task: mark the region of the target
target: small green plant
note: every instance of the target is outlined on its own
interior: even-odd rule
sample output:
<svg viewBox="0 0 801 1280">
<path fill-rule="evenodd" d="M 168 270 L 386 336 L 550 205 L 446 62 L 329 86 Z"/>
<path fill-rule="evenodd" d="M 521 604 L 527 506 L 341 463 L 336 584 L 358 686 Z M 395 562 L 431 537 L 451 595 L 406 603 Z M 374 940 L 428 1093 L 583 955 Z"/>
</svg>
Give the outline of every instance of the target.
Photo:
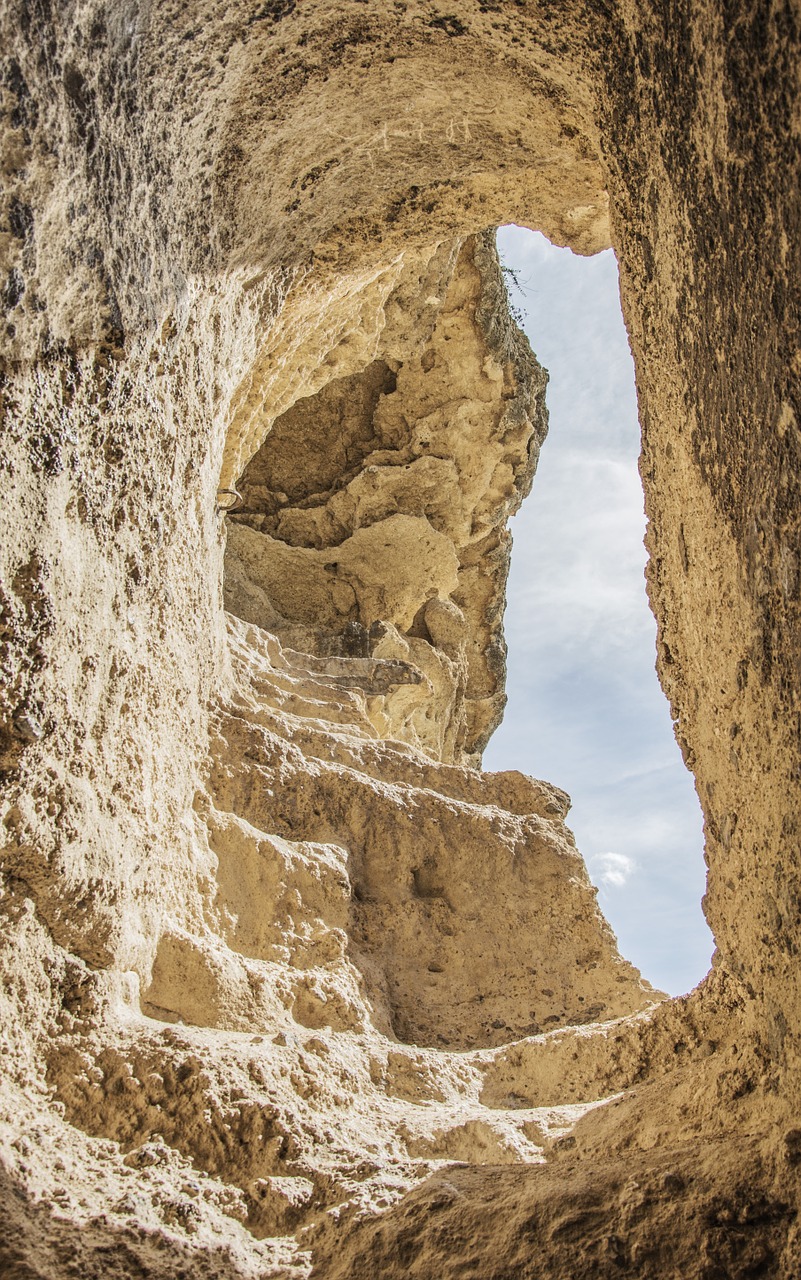
<svg viewBox="0 0 801 1280">
<path fill-rule="evenodd" d="M 502 263 L 501 270 L 507 297 L 507 304 L 510 315 L 519 328 L 524 328 L 525 317 L 521 306 L 512 299 L 512 288 L 524 299 L 527 290 L 521 283 L 518 271 L 514 268 Z"/>
</svg>

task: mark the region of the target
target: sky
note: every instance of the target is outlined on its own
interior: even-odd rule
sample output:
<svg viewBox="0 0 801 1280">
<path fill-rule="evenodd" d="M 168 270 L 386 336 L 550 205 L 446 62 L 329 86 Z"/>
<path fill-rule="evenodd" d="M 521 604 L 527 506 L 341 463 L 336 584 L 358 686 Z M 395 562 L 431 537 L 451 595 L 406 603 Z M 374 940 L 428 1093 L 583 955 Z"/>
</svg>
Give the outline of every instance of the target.
<svg viewBox="0 0 801 1280">
<path fill-rule="evenodd" d="M 573 807 L 568 819 L 621 950 L 655 986 L 674 995 L 690 991 L 708 972 L 713 944 L 699 904 L 705 887 L 701 814 L 691 775 L 685 768 L 674 739 L 669 709 L 655 672 L 655 622 L 646 598 L 643 496 L 638 470 L 639 430 L 633 365 L 620 309 L 617 266 L 612 250 L 586 259 L 552 246 L 541 234 L 509 226 L 497 234 L 502 263 L 514 270 L 521 289 L 507 276 L 512 304 L 523 314 L 524 327 L 538 359 L 551 373 L 547 394 L 550 423 L 531 493 L 510 525 L 514 540 L 504 627 L 509 651 L 506 714 L 483 756 L 485 770 L 515 769 L 554 783 L 572 795 Z"/>
</svg>

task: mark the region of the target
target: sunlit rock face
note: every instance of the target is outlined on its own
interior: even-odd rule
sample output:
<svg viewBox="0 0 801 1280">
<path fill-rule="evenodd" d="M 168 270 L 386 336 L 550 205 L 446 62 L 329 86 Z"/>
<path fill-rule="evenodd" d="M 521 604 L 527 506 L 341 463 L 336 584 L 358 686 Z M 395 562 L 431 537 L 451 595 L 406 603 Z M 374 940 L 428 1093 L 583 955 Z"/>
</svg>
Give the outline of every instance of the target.
<svg viewBox="0 0 801 1280">
<path fill-rule="evenodd" d="M 422 302 L 417 348 L 407 352 L 408 338 L 385 325 L 376 346 L 382 355 L 357 374 L 332 380 L 315 396 L 301 398 L 276 421 L 239 481 L 243 507 L 230 518 L 226 558 L 226 607 L 278 635 L 285 644 L 320 657 L 349 655 L 377 659 L 367 692 L 371 717 L 380 736 L 404 740 L 439 759 L 480 765 L 481 752 L 501 717 L 504 702 L 505 656 L 502 622 L 511 540 L 505 524 L 529 489 L 547 424 L 544 406 L 545 375 L 508 313 L 504 286 L 491 235 L 469 239 L 458 254 L 450 253 L 439 296 L 430 293 Z"/>
<path fill-rule="evenodd" d="M 675 9 L 618 4 L 304 2 L 15 4 L 2 6 L 3 148 L 0 731 L 2 782 L 2 1196 L 0 1270 L 25 1277 L 401 1277 L 796 1276 L 798 1268 L 798 1010 L 799 334 L 798 13 L 789 6 Z M 509 545 L 506 521 L 529 489 L 545 429 L 545 375 L 509 316 L 489 227 L 514 220 L 586 254 L 614 244 L 637 371 L 659 670 L 705 810 L 715 969 L 692 997 L 666 1002 L 619 956 L 565 821 L 569 801 L 555 784 L 477 769 L 503 705 L 503 605 Z"/>
</svg>

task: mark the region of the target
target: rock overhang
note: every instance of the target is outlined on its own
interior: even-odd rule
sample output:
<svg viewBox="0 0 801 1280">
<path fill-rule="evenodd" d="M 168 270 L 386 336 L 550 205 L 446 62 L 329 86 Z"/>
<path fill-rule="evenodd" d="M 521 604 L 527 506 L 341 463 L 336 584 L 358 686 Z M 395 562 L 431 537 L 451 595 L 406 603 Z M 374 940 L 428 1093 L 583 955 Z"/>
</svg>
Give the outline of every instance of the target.
<svg viewBox="0 0 801 1280">
<path fill-rule="evenodd" d="M 477 1172 L 448 1194 L 466 1213 L 444 1255 L 412 1203 L 386 1222 L 384 1268 L 444 1276 L 464 1265 L 460 1242 L 495 1221 L 503 1203 L 515 1238 L 488 1231 L 493 1264 L 528 1275 L 525 1222 L 536 1222 L 537 1274 L 793 1274 L 797 788 L 797 23 L 791 10 L 741 6 L 725 36 L 711 6 L 671 15 L 626 5 L 8 7 L 4 514 L 8 1122 L 40 1125 L 69 1153 L 84 1206 L 38 1147 L 29 1172 L 10 1129 L 6 1166 L 18 1184 L 67 1207 L 66 1219 L 92 1228 L 78 1245 L 71 1229 L 25 1209 L 21 1239 L 41 1274 L 59 1274 L 69 1246 L 91 1276 L 109 1232 L 96 1215 L 108 1210 L 127 1249 L 133 1238 L 123 1186 L 137 1168 L 154 1274 L 170 1274 L 161 1245 L 206 1259 L 215 1231 L 229 1241 L 234 1275 L 268 1258 L 258 1237 L 285 1232 L 271 1257 L 289 1267 L 297 1239 L 314 1247 L 318 1272 L 378 1266 L 370 1218 L 436 1161 L 539 1158 L 530 1135 L 560 1130 L 542 1100 L 630 1089 L 615 1106 L 590 1112 L 546 1166 L 523 1178 Z M 222 517 L 214 509 L 268 439 L 271 425 L 381 361 L 395 375 L 420 360 L 419 382 L 444 375 L 434 335 L 467 238 L 512 219 L 588 253 L 613 240 L 638 377 L 649 520 L 649 590 L 659 626 L 659 669 L 707 816 L 708 912 L 719 947 L 715 972 L 695 996 L 622 1029 L 539 1031 L 494 1010 L 482 1032 L 502 1043 L 452 1055 L 429 1040 L 428 1001 L 466 963 L 452 929 L 453 895 L 433 832 L 403 867 L 379 839 L 382 804 L 400 810 L 393 778 L 425 779 L 421 792 L 468 795 L 502 845 L 506 811 L 564 806 L 557 793 L 508 779 L 488 808 L 472 770 L 431 761 L 481 743 L 481 727 L 445 748 L 466 608 L 438 581 L 422 614 L 384 619 L 346 582 L 329 633 L 360 626 L 368 654 L 283 646 L 259 629 L 224 631 Z M 429 459 L 405 485 L 387 485 L 384 459 L 350 479 L 342 541 L 279 502 L 281 546 L 340 546 L 384 520 L 424 520 L 437 533 L 436 492 L 448 483 Z M 497 611 L 471 656 L 465 654 L 464 705 L 487 698 L 498 713 Z M 351 831 L 351 802 L 325 788 L 325 771 L 375 797 Z M 220 823 L 220 795 L 288 824 L 280 835 L 239 814 Z M 43 1063 L 69 1122 L 19 1091 L 43 1086 Z M 328 1209 L 369 1212 L 337 1264 L 344 1232 Z M 456 518 L 480 575 L 496 550 Z M 594 1212 L 582 1225 L 569 1216 L 595 1170 Z M 433 727 L 415 698 L 441 681 Z M 404 664 L 425 678 L 375 693 Z M 378 881 L 399 874 L 385 921 Z M 249 914 L 254 896 L 270 903 L 270 929 Z M 740 1169 L 743 1133 L 758 1134 L 747 1170 Z M 365 850 L 377 849 L 384 873 L 365 874 Z M 440 1017 L 460 1021 L 451 991 Z"/>
</svg>

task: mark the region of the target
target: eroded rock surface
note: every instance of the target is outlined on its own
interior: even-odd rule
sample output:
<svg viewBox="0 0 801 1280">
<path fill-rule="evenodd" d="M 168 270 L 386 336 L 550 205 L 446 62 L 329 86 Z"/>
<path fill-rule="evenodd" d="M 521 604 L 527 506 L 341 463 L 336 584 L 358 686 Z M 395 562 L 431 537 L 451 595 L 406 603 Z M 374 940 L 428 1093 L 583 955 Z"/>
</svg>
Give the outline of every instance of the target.
<svg viewBox="0 0 801 1280">
<path fill-rule="evenodd" d="M 3 107 L 0 698 L 3 848 L 0 887 L 0 1269 L 24 1280 L 209 1277 L 676 1277 L 797 1276 L 801 1133 L 798 1126 L 799 488 L 799 11 L 791 4 L 682 5 L 406 0 L 390 7 L 356 0 L 227 4 L 81 0 L 60 6 L 9 0 L 0 8 Z M 509 318 L 489 227 L 515 219 L 584 254 L 614 244 L 637 373 L 659 670 L 705 811 L 715 969 L 689 998 L 663 1001 L 618 954 L 564 820 L 568 801 L 556 785 L 476 769 L 504 702 L 502 612 L 509 547 L 506 521 L 529 487 L 545 430 L 543 372 Z"/>
<path fill-rule="evenodd" d="M 545 375 L 511 317 L 491 235 L 467 241 L 439 288 L 445 297 L 426 296 L 417 350 L 400 359 L 410 341 L 388 325 L 381 334 L 378 358 L 360 373 L 330 382 L 317 396 L 302 398 L 275 422 L 238 483 L 243 506 L 231 516 L 226 555 L 226 602 L 231 611 L 274 632 L 295 647 L 322 657 L 357 651 L 397 665 L 376 670 L 371 715 L 381 735 L 408 741 L 442 760 L 480 764 L 481 752 L 500 719 L 505 699 L 505 654 L 502 619 L 511 542 L 506 523 L 530 488 L 547 422 L 544 406 Z"/>
<path fill-rule="evenodd" d="M 164 916 L 147 983 L 111 993 L 94 965 L 49 954 L 60 970 L 61 1007 L 47 1036 L 45 1084 L 58 1110 L 33 1179 L 48 1206 L 91 1225 L 98 1206 L 126 1240 L 132 1219 L 145 1236 L 131 1255 L 148 1267 L 174 1233 L 188 1233 L 205 1252 L 220 1238 L 244 1275 L 265 1267 L 305 1271 L 319 1245 L 355 1217 L 385 1209 L 443 1162 L 530 1163 L 607 1091 L 637 1072 L 643 1051 L 625 1015 L 654 1010 L 658 997 L 620 957 L 564 820 L 568 800 L 561 791 L 518 774 L 488 774 L 438 763 L 406 744 L 383 740 L 372 723 L 360 676 L 369 659 L 340 657 L 333 677 L 258 627 L 229 620 L 233 683 L 212 716 L 211 752 L 193 806 L 194 893 Z M 33 1222 L 9 1256 L 55 1275 L 67 1257 L 93 1276 L 92 1235 L 73 1258 L 57 1235 L 52 1254 Z M 33 1145 L 8 1129 L 12 1170 L 24 1176 Z"/>
</svg>

